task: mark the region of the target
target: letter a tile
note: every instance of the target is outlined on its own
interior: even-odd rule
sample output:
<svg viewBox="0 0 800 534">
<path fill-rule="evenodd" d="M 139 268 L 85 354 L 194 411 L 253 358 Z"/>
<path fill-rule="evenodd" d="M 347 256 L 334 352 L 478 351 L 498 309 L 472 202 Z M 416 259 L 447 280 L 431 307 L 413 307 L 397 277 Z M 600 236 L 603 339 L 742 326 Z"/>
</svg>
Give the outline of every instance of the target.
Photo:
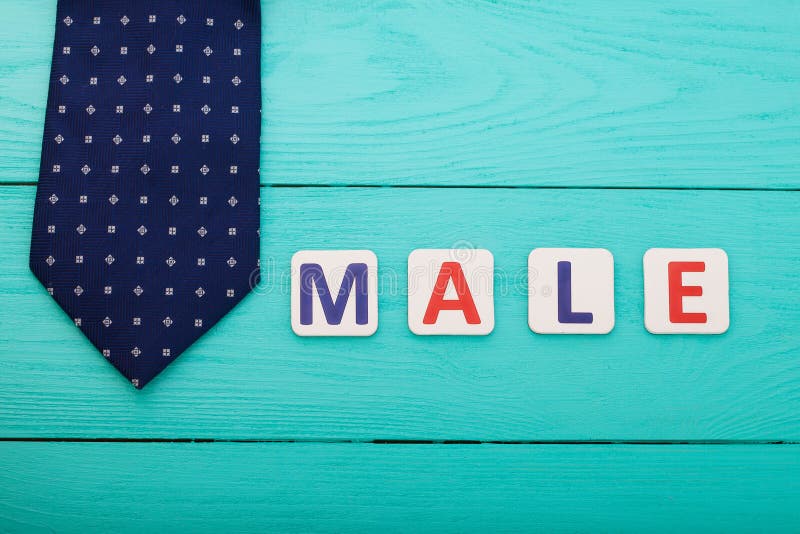
<svg viewBox="0 0 800 534">
<path fill-rule="evenodd" d="M 408 261 L 408 322 L 410 330 L 417 335 L 487 335 L 494 329 L 493 275 L 493 257 L 490 251 L 483 249 L 418 249 L 410 253 Z"/>
</svg>

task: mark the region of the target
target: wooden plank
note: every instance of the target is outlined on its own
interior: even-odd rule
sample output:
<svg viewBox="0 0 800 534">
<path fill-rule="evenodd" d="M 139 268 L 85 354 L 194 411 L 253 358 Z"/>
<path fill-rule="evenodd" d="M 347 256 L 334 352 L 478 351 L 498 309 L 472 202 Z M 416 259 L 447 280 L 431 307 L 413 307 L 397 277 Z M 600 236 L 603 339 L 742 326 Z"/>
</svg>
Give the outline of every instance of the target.
<svg viewBox="0 0 800 534">
<path fill-rule="evenodd" d="M 685 531 L 722 532 L 773 531 L 790 532 L 800 530 L 800 453 L 797 446 L 502 446 L 319 444 L 129 444 L 1 443 L 0 448 L 0 526 L 7 532 L 58 531 L 93 531 L 134 532 L 168 530 L 203 532 L 417 531 L 493 531 L 602 532 Z"/>
<path fill-rule="evenodd" d="M 228 317 L 142 391 L 136 391 L 88 343 L 27 270 L 27 254 L 34 187 L 0 187 L 0 326 L 0 436 L 106 436 L 260 438 L 616 439 L 800 439 L 800 337 L 800 321 L 798 192 L 603 191 L 563 190 L 343 188 L 270 188 L 264 189 L 262 246 L 265 282 Z M 381 275 L 379 331 L 371 338 L 299 338 L 290 329 L 288 267 L 295 250 L 365 248 L 377 253 Z M 529 251 L 536 246 L 603 246 L 615 253 L 617 328 L 608 336 L 546 336 L 533 334 L 527 327 L 526 261 Z M 496 329 L 487 337 L 417 337 L 406 328 L 406 255 L 415 248 L 484 247 L 494 252 L 496 273 Z M 724 336 L 654 336 L 643 328 L 642 255 L 652 247 L 724 247 L 730 258 L 732 326 Z"/>
<path fill-rule="evenodd" d="M 695 2 L 628 2 L 532 3 L 507 0 L 496 2 L 367 2 L 352 0 L 308 5 L 291 0 L 264 1 L 263 77 L 264 105 L 262 176 L 265 183 L 308 184 L 393 184 L 720 187 L 798 188 L 800 109 L 796 104 L 800 77 L 800 8 L 796 2 L 776 0 L 756 3 L 720 2 L 698 8 Z M 37 176 L 56 4 L 54 0 L 4 1 L 0 32 L 0 181 L 34 181 Z"/>
</svg>

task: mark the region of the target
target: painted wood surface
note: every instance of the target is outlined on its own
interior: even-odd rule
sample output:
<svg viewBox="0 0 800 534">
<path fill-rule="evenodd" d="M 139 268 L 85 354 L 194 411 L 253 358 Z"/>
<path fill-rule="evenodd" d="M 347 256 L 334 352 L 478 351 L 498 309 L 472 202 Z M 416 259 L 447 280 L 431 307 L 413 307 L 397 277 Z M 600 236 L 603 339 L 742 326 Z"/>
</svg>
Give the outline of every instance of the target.
<svg viewBox="0 0 800 534">
<path fill-rule="evenodd" d="M 263 257 L 266 279 L 255 293 L 144 391 L 137 392 L 90 346 L 27 270 L 28 235 L 38 168 L 56 0 L 0 1 L 0 184 L 0 292 L 0 532 L 113 530 L 272 531 L 800 531 L 800 445 L 767 445 L 800 440 L 800 288 L 800 107 L 800 3 L 786 0 L 711 3 L 646 1 L 551 3 L 449 0 L 264 2 L 262 177 L 263 188 Z M 288 264 L 296 249 L 337 247 L 373 249 L 382 269 L 379 331 L 370 339 L 301 339 L 289 329 Z M 487 247 L 495 254 L 497 327 L 488 338 L 416 338 L 406 326 L 406 257 L 414 247 Z M 538 336 L 527 330 L 524 264 L 535 246 L 603 246 L 616 257 L 617 327 L 609 337 Z M 651 247 L 724 247 L 730 256 L 732 325 L 724 336 L 652 336 L 643 329 L 642 254 Z M 375 445 L 373 440 L 562 440 L 577 445 Z M 155 443 L 153 438 L 204 438 L 228 443 Z M 115 443 L 41 442 L 64 438 L 123 438 Z M 659 445 L 589 444 L 601 440 L 661 440 Z M 236 439 L 287 439 L 293 443 L 231 443 Z M 307 187 L 376 184 L 386 188 Z M 718 444 L 678 445 L 685 439 Z"/>
<path fill-rule="evenodd" d="M 443 446 L 334 444 L 130 444 L 0 443 L 0 521 L 8 532 L 71 531 L 311 532 L 325 531 L 388 532 L 542 531 L 553 532 L 788 532 L 800 530 L 800 446 Z"/>
<path fill-rule="evenodd" d="M 277 0 L 263 2 L 263 70 L 264 102 L 262 178 L 266 184 L 389 184 L 796 188 L 800 185 L 800 112 L 796 90 L 800 75 L 800 5 L 793 1 L 695 3 L 687 1 L 560 2 L 543 4 L 517 1 L 314 1 Z M 23 2 L 3 1 L 0 22 L 0 181 L 36 181 L 55 14 L 55 0 L 27 0 Z"/>
<path fill-rule="evenodd" d="M 0 341 L 0 425 L 5 436 L 67 436 L 248 438 L 589 439 L 800 439 L 800 337 L 800 290 L 796 282 L 800 266 L 800 234 L 797 229 L 800 192 L 341 188 L 266 188 L 263 201 L 263 283 L 236 310 L 141 392 L 134 390 L 91 346 L 27 270 L 27 251 L 33 187 L 4 187 L 0 191 L 4 216 L 0 221 L 0 322 L 6 337 Z M 378 332 L 371 338 L 299 338 L 290 329 L 289 264 L 295 250 L 317 248 L 371 248 L 379 257 L 380 287 Z M 529 251 L 536 246 L 601 246 L 613 251 L 616 263 L 616 328 L 609 336 L 547 336 L 532 334 L 527 325 L 526 261 Z M 406 259 L 412 249 L 453 247 L 489 248 L 495 256 L 496 329 L 488 337 L 418 337 L 407 330 Z M 729 254 L 732 316 L 730 332 L 721 336 L 654 336 L 643 327 L 642 254 L 650 247 L 719 246 Z"/>
</svg>

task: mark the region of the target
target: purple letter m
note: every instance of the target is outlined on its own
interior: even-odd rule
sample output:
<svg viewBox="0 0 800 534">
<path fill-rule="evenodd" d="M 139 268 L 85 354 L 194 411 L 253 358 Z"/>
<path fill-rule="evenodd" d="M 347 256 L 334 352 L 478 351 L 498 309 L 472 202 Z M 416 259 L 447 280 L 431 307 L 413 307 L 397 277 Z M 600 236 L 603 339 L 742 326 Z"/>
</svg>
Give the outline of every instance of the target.
<svg viewBox="0 0 800 534">
<path fill-rule="evenodd" d="M 321 266 L 314 263 L 301 264 L 300 271 L 300 322 L 304 325 L 309 325 L 313 323 L 313 289 L 315 285 L 328 324 L 335 325 L 340 325 L 353 284 L 355 284 L 355 306 L 356 324 L 362 325 L 368 323 L 368 266 L 363 263 L 355 263 L 349 264 L 346 270 L 337 296 L 334 302 Z"/>
</svg>

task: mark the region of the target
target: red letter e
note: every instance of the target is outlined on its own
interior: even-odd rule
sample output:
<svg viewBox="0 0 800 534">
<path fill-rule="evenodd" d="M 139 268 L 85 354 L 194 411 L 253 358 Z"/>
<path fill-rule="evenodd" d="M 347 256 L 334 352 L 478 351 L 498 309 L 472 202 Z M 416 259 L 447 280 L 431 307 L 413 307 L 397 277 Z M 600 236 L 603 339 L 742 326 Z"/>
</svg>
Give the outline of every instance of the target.
<svg viewBox="0 0 800 534">
<path fill-rule="evenodd" d="M 670 322 L 675 323 L 707 323 L 707 314 L 703 313 L 688 313 L 683 311 L 683 297 L 695 297 L 704 295 L 702 286 L 684 286 L 682 278 L 683 273 L 688 272 L 705 272 L 705 262 L 669 262 L 668 267 L 669 301 L 669 312 Z"/>
</svg>

